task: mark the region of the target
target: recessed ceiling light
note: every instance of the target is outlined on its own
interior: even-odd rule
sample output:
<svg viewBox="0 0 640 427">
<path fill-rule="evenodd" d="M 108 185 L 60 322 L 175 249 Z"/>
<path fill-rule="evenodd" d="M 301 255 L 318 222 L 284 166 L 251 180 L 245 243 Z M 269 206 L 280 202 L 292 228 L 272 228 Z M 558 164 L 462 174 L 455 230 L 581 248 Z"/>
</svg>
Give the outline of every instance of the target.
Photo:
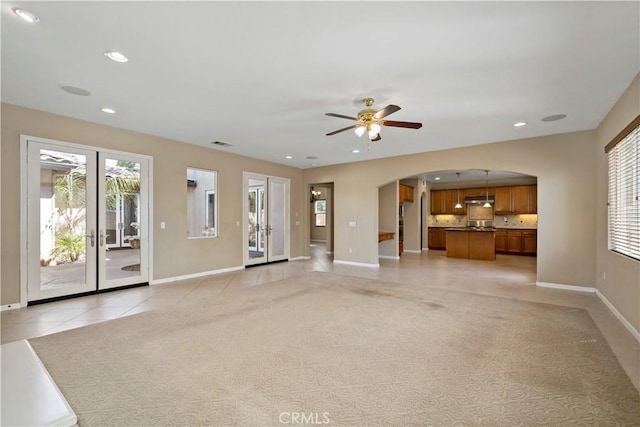
<svg viewBox="0 0 640 427">
<path fill-rule="evenodd" d="M 436 181 L 442 179 L 440 177 L 436 177 L 434 178 Z"/>
<path fill-rule="evenodd" d="M 90 92 L 84 89 L 78 87 L 66 85 L 59 85 L 60 89 L 68 93 L 80 96 L 89 96 Z"/>
<path fill-rule="evenodd" d="M 24 20 L 30 23 L 40 22 L 39 21 L 39 17 L 31 12 L 24 9 L 18 8 L 14 8 L 13 10 L 15 14 Z"/>
<path fill-rule="evenodd" d="M 286 159 L 290 159 L 294 158 L 290 155 L 285 156 Z"/>
<path fill-rule="evenodd" d="M 514 127 L 521 127 L 527 125 L 527 123 L 525 122 L 518 122 L 513 124 Z"/>
<path fill-rule="evenodd" d="M 351 151 L 353 152 L 352 153 L 356 154 L 361 152 L 359 151 L 361 150 L 355 149 Z"/>
<path fill-rule="evenodd" d="M 557 115 L 552 115 L 542 118 L 541 120 L 545 122 L 549 122 L 556 121 L 566 118 L 568 116 L 565 114 L 555 114 Z"/>
<path fill-rule="evenodd" d="M 123 54 L 121 52 L 115 51 L 107 51 L 103 54 L 110 59 L 116 62 L 124 63 L 128 62 L 128 58 Z"/>
<path fill-rule="evenodd" d="M 116 110 L 112 108 L 108 107 L 101 107 L 100 110 L 101 111 L 108 114 L 115 114 L 116 112 Z"/>
</svg>

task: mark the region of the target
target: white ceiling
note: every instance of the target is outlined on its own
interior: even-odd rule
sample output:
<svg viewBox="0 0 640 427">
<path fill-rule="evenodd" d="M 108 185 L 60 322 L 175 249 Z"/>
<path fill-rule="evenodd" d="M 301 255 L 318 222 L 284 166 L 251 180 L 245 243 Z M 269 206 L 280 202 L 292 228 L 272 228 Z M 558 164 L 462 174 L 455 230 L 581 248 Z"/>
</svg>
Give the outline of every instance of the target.
<svg viewBox="0 0 640 427">
<path fill-rule="evenodd" d="M 221 150 L 304 168 L 595 128 L 640 70 L 640 2 L 150 2 L 2 2 L 2 101 L 58 114 L 211 147 L 216 139 L 233 145 Z M 350 121 L 324 116 L 325 111 L 354 116 L 362 107 L 360 99 L 374 96 L 378 109 L 392 102 L 403 108 L 387 119 L 423 122 L 422 130 L 382 128 L 382 140 L 366 150 L 366 137 L 359 139 L 350 131 L 328 138 L 325 133 L 351 125 Z M 27 24 L 11 12 L 18 5 L 40 16 L 38 24 Z M 126 65 L 110 61 L 102 53 L 118 49 L 131 59 Z M 73 85 L 92 92 L 85 98 L 60 91 L 59 85 Z M 567 119 L 542 123 L 541 117 L 567 113 Z M 98 110 L 103 106 L 115 107 L 117 114 L 108 116 Z M 527 121 L 527 127 L 513 128 L 516 121 Z"/>
</svg>

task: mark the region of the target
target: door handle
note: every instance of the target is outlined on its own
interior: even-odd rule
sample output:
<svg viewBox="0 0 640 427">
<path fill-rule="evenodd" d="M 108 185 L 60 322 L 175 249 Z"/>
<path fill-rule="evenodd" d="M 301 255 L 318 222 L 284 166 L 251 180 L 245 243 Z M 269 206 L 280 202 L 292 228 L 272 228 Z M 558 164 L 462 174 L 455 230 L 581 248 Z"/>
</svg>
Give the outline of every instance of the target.
<svg viewBox="0 0 640 427">
<path fill-rule="evenodd" d="M 101 248 L 103 246 L 105 242 L 106 236 L 103 230 L 101 228 L 100 233 L 99 240 Z"/>
<path fill-rule="evenodd" d="M 267 234 L 270 235 L 272 231 L 272 228 L 269 224 L 267 227 Z"/>
<path fill-rule="evenodd" d="M 89 235 L 85 235 L 85 237 L 89 237 L 90 239 L 90 243 L 91 247 L 94 247 L 95 245 L 95 233 L 94 229 L 91 229 L 91 231 Z"/>
</svg>

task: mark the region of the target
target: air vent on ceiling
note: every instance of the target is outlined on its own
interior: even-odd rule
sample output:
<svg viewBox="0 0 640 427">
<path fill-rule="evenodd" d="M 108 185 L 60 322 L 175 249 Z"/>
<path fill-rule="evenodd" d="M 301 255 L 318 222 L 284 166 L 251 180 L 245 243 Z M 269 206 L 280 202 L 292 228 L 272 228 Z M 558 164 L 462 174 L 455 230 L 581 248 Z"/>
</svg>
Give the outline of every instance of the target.
<svg viewBox="0 0 640 427">
<path fill-rule="evenodd" d="M 220 141 L 213 141 L 212 144 L 224 147 L 228 147 L 232 146 L 231 144 Z"/>
</svg>

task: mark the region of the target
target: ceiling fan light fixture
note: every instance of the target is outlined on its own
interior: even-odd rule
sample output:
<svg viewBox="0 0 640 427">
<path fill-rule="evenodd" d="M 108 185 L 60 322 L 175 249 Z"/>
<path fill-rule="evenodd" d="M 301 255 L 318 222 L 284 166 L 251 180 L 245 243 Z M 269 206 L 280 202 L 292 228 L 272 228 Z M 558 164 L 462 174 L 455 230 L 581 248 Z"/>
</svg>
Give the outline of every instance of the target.
<svg viewBox="0 0 640 427">
<path fill-rule="evenodd" d="M 368 133 L 369 137 L 371 140 L 375 139 L 378 134 L 378 132 L 373 132 L 375 131 L 371 130 Z"/>
<path fill-rule="evenodd" d="M 381 131 L 381 127 L 380 125 L 376 123 L 372 123 L 370 126 L 369 130 L 370 134 L 370 136 L 372 132 L 375 136 L 377 134 Z"/>
<path fill-rule="evenodd" d="M 366 130 L 364 126 L 359 126 L 354 130 L 355 134 L 359 137 L 363 137 L 362 136 Z"/>
</svg>

